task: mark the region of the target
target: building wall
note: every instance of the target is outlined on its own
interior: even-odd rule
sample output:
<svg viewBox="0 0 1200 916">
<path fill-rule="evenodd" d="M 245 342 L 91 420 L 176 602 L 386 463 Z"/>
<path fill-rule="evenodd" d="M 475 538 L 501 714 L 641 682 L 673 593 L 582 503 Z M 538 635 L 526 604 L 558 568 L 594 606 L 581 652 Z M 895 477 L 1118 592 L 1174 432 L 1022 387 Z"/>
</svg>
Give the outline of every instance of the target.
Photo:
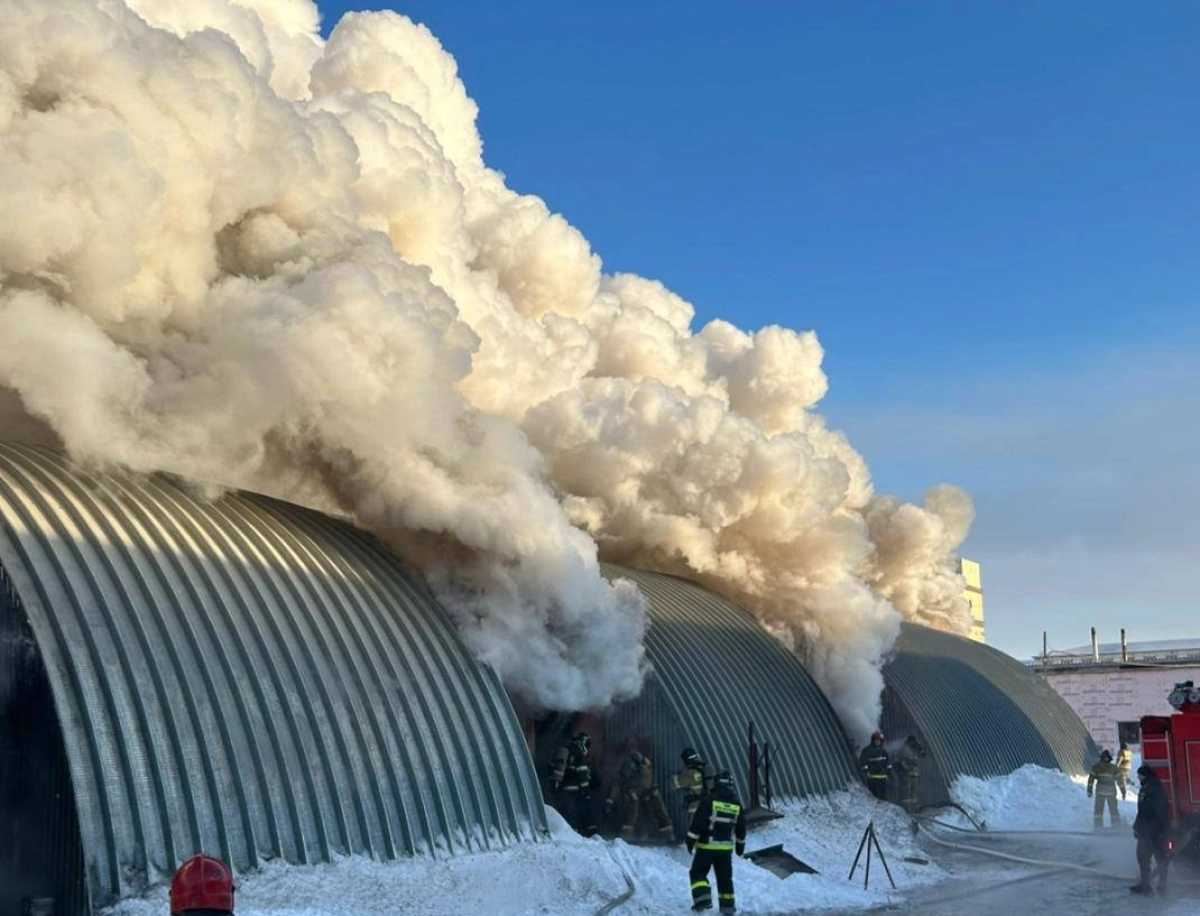
<svg viewBox="0 0 1200 916">
<path fill-rule="evenodd" d="M 1143 715 L 1170 715 L 1175 712 L 1166 698 L 1175 684 L 1187 680 L 1200 682 L 1200 666 L 1188 667 L 1115 667 L 1083 670 L 1038 672 L 1047 682 L 1072 708 L 1084 723 L 1092 737 L 1100 747 L 1112 749 L 1119 743 L 1118 722 L 1138 722 Z"/>
<path fill-rule="evenodd" d="M 964 595 L 970 604 L 972 619 L 972 625 L 969 635 L 971 639 L 981 643 L 986 643 L 985 630 L 984 599 L 981 574 L 981 568 L 978 562 L 966 559 L 960 559 L 959 564 L 960 571 L 965 581 L 965 588 Z"/>
</svg>

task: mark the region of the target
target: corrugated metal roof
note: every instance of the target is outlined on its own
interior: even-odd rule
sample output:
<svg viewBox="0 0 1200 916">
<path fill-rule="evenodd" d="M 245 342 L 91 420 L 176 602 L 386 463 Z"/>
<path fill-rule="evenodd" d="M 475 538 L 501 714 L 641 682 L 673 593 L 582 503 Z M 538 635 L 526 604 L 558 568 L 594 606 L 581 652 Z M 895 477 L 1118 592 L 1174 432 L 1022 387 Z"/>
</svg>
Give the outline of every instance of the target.
<svg viewBox="0 0 1200 916">
<path fill-rule="evenodd" d="M 80 471 L 51 451 L 0 444 L 0 558 L 29 618 L 51 681 L 74 786 L 89 882 L 96 906 L 165 874 L 198 849 L 219 855 L 243 870 L 270 856 L 304 864 L 351 852 L 381 858 L 498 846 L 545 833 L 544 809 L 524 740 L 508 699 L 495 676 L 471 658 L 436 601 L 378 541 L 342 522 L 266 497 L 231 492 L 211 502 L 163 475 L 146 478 Z"/>
<path fill-rule="evenodd" d="M 893 653 L 883 667 L 885 685 L 883 727 L 889 738 L 900 740 L 908 733 L 917 733 L 929 752 L 925 768 L 931 775 L 922 777 L 923 801 L 944 800 L 950 782 L 960 774 L 981 777 L 1003 775 L 1030 763 L 1075 774 L 1086 772 L 1085 761 L 1096 757 L 1096 748 L 1084 725 L 1067 703 L 1050 687 L 1018 661 L 993 648 L 963 637 L 913 624 L 904 624 Z"/>
<path fill-rule="evenodd" d="M 645 701 L 635 700 L 616 713 L 632 731 L 652 730 L 660 741 L 680 742 L 669 750 L 659 771 L 660 782 L 665 780 L 683 744 L 695 747 L 712 764 L 731 771 L 745 800 L 748 789 L 748 726 L 753 721 L 759 743 L 769 740 L 772 750 L 772 787 L 775 797 L 797 797 L 841 789 L 857 781 L 850 741 L 828 701 L 799 659 L 771 636 L 749 612 L 698 585 L 670 575 L 606 565 L 605 574 L 611 578 L 625 577 L 635 582 L 649 601 L 649 623 L 646 641 L 647 656 L 653 670 Z"/>
</svg>

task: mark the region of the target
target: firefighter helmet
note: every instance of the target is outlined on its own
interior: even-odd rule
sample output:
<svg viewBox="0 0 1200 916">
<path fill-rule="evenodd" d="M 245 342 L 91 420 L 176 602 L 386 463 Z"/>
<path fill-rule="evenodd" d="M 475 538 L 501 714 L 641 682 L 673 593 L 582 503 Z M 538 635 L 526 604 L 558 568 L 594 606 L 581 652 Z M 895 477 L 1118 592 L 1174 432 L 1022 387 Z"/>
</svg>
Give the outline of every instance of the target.
<svg viewBox="0 0 1200 916">
<path fill-rule="evenodd" d="M 721 790 L 732 791 L 733 787 L 733 783 L 731 775 L 728 771 L 721 771 L 714 776 L 713 781 L 713 786 L 714 790 Z"/>
<path fill-rule="evenodd" d="M 234 887 L 232 874 L 228 866 L 218 859 L 199 853 L 181 865 L 174 875 L 170 890 L 170 913 L 175 916 L 194 910 L 220 911 L 232 914 L 234 906 Z"/>
<path fill-rule="evenodd" d="M 702 760 L 694 748 L 688 747 L 683 749 L 680 756 L 684 766 L 702 768 L 704 764 Z"/>
<path fill-rule="evenodd" d="M 1101 750 L 1100 758 L 1102 761 L 1106 761 L 1111 762 L 1113 758 L 1112 757 L 1112 753 L 1107 749 Z"/>
<path fill-rule="evenodd" d="M 884 740 L 884 736 L 882 732 L 877 730 L 872 733 L 871 738 L 872 744 L 876 741 L 882 742 Z"/>
<path fill-rule="evenodd" d="M 590 735 L 587 732 L 581 731 L 574 736 L 574 740 L 582 745 L 585 750 L 589 748 L 591 743 Z"/>
</svg>

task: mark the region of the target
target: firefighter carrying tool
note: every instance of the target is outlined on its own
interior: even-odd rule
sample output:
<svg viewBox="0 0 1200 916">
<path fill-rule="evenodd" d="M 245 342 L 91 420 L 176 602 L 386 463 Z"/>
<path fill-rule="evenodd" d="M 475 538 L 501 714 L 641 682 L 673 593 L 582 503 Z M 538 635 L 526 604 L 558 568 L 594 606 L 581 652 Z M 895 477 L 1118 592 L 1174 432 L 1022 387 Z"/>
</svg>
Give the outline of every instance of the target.
<svg viewBox="0 0 1200 916">
<path fill-rule="evenodd" d="M 708 876 L 710 870 L 715 872 L 720 914 L 732 914 L 736 912 L 732 867 L 732 856 L 735 851 L 740 856 L 745 854 L 746 824 L 744 811 L 733 787 L 732 778 L 728 772 L 720 772 L 713 778 L 712 793 L 700 802 L 693 816 L 686 840 L 688 851 L 694 854 L 689 874 L 694 912 L 712 908 L 712 894 Z"/>
</svg>

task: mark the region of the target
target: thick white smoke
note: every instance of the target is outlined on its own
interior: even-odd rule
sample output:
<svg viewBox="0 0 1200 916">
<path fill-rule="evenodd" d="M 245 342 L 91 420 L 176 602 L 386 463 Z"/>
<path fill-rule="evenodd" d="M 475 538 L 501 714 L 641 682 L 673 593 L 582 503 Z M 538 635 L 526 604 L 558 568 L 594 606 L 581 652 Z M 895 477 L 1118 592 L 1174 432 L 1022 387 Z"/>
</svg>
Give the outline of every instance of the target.
<svg viewBox="0 0 1200 916">
<path fill-rule="evenodd" d="M 322 42 L 315 6 L 306 0 L 7 0 L 0 8 L 0 368 L 0 422 L 5 435 L 50 437 L 82 460 L 179 473 L 347 512 L 401 546 L 452 609 L 469 644 L 528 702 L 551 709 L 591 709 L 634 694 L 641 684 L 644 605 L 629 583 L 606 584 L 597 557 L 689 576 L 742 602 L 806 657 L 856 737 L 874 727 L 881 685 L 877 665 L 906 617 L 962 631 L 970 618 L 952 558 L 970 523 L 970 499 L 952 487 L 933 490 L 924 509 L 875 496 L 862 458 L 812 410 L 828 389 L 816 335 L 772 327 L 751 334 L 719 321 L 693 333 L 691 306 L 658 283 L 630 275 L 606 276 L 582 234 L 537 198 L 513 192 L 483 162 L 475 110 L 450 57 L 427 30 L 394 13 L 351 14 Z"/>
</svg>

